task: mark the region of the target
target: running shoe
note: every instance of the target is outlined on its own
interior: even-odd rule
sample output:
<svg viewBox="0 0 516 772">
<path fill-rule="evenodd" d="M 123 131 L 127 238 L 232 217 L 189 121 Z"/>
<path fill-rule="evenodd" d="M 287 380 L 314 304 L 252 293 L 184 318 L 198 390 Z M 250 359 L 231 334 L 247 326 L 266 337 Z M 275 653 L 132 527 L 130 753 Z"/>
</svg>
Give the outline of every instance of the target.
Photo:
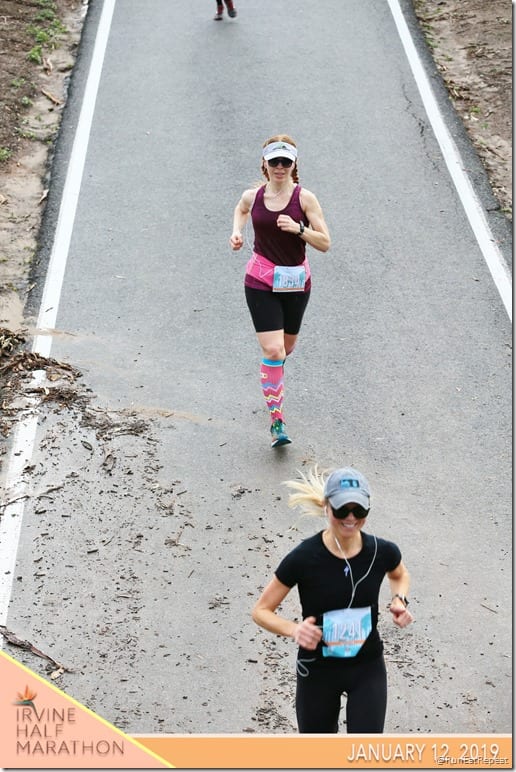
<svg viewBox="0 0 516 772">
<path fill-rule="evenodd" d="M 214 17 L 213 16 L 214 20 L 222 20 L 223 18 L 223 7 L 224 6 L 220 5 L 218 6 L 217 7 L 217 11 Z"/>
<path fill-rule="evenodd" d="M 225 0 L 228 13 L 229 17 L 233 18 L 237 16 L 237 12 L 233 5 L 233 2 L 230 0 Z"/>
<path fill-rule="evenodd" d="M 277 418 L 272 424 L 270 429 L 272 441 L 271 442 L 271 447 L 278 447 L 292 442 L 288 436 L 284 422 Z"/>
</svg>

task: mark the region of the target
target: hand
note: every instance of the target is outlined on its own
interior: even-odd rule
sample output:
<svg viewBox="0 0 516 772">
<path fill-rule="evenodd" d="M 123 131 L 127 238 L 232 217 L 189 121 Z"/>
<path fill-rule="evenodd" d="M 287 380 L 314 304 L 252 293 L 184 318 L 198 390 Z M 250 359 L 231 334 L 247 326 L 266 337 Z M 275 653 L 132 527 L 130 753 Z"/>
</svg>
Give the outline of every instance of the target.
<svg viewBox="0 0 516 772">
<path fill-rule="evenodd" d="M 393 615 L 393 623 L 402 628 L 408 626 L 413 620 L 413 616 L 407 609 L 404 605 L 402 601 L 398 599 L 394 599 L 390 604 L 389 609 Z"/>
<path fill-rule="evenodd" d="M 305 619 L 297 625 L 294 635 L 295 642 L 302 647 L 308 650 L 315 650 L 322 637 L 322 630 L 315 624 L 316 618 L 312 616 Z"/>
<path fill-rule="evenodd" d="M 234 232 L 231 236 L 229 241 L 230 245 L 234 251 L 240 250 L 243 245 L 243 238 L 241 232 Z"/>
<path fill-rule="evenodd" d="M 290 216 L 282 214 L 278 216 L 277 221 L 277 226 L 283 231 L 298 234 L 300 229 L 299 223 L 292 219 Z"/>
</svg>

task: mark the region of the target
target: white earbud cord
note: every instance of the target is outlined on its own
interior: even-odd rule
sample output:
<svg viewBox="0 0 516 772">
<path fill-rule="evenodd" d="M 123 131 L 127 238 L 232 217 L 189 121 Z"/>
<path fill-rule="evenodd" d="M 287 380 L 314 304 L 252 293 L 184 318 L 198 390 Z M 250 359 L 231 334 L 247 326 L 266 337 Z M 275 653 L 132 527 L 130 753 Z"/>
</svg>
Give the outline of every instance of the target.
<svg viewBox="0 0 516 772">
<path fill-rule="evenodd" d="M 354 580 L 352 570 L 347 558 L 346 557 L 336 536 L 334 534 L 334 538 L 337 546 L 342 555 L 350 574 L 351 583 L 352 589 L 351 598 L 347 607 L 345 608 L 350 608 L 352 603 L 354 599 L 355 593 L 358 586 L 361 582 L 365 580 L 371 571 L 377 554 L 377 540 L 375 535 L 373 535 L 375 546 L 374 554 L 370 565 L 366 573 L 355 583 Z"/>
</svg>

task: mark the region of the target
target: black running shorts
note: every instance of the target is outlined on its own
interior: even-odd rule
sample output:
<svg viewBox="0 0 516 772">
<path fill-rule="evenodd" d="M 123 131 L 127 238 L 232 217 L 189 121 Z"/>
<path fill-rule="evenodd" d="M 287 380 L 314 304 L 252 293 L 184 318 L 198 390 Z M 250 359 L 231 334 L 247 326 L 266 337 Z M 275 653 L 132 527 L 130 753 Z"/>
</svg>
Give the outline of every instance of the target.
<svg viewBox="0 0 516 772">
<path fill-rule="evenodd" d="M 310 295 L 310 290 L 302 292 L 274 292 L 252 288 L 245 286 L 245 293 L 247 302 L 256 332 L 264 332 L 282 330 L 289 335 L 298 335 L 303 317 Z"/>
</svg>

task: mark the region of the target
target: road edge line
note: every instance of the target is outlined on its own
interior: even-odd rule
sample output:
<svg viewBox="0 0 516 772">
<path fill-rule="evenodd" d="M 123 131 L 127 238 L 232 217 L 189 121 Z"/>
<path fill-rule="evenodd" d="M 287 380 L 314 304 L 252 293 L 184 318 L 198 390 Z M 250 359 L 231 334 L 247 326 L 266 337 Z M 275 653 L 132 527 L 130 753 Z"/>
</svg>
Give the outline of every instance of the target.
<svg viewBox="0 0 516 772">
<path fill-rule="evenodd" d="M 47 270 L 36 330 L 54 329 L 55 325 L 74 223 L 98 89 L 116 0 L 105 0 L 96 34 L 94 47 L 77 127 L 67 170 L 49 264 Z M 26 405 L 27 414 L 16 427 L 11 452 L 7 463 L 4 488 L 5 504 L 0 521 L 0 564 L 2 568 L 0 575 L 0 624 L 6 624 L 13 585 L 26 500 L 30 495 L 28 486 L 23 477 L 24 468 L 31 462 L 37 430 L 39 401 L 31 398 Z M 31 351 L 45 357 L 49 356 L 52 344 L 52 336 L 35 334 Z M 43 384 L 45 373 L 41 369 L 33 373 L 30 386 L 34 389 Z M 0 639 L 0 648 L 4 649 L 4 640 Z"/>
<path fill-rule="evenodd" d="M 509 268 L 489 226 L 484 209 L 465 170 L 461 155 L 446 125 L 436 99 L 435 95 L 416 48 L 398 0 L 387 0 L 413 75 L 429 120 L 467 217 L 483 256 L 508 315 L 512 322 L 512 282 Z"/>
</svg>

